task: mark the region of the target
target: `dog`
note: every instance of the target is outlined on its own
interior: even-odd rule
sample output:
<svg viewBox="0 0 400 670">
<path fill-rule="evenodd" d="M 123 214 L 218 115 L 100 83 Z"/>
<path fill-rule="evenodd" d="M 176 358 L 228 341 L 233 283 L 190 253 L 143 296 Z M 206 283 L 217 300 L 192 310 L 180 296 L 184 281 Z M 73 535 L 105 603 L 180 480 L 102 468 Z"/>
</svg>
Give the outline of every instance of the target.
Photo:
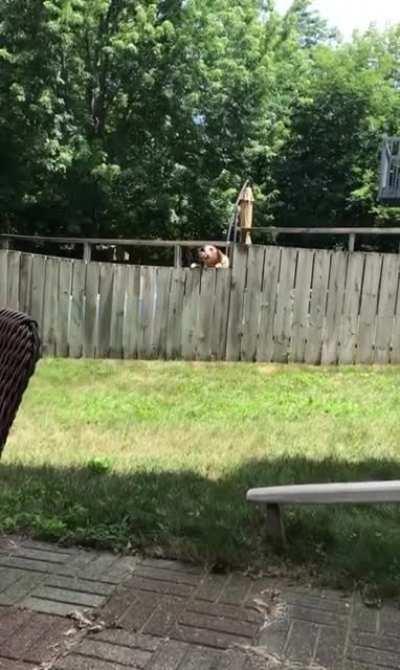
<svg viewBox="0 0 400 670">
<path fill-rule="evenodd" d="M 208 268 L 216 268 L 229 269 L 230 265 L 228 256 L 224 254 L 221 250 L 216 247 L 212 245 L 207 245 L 198 250 L 198 255 L 199 263 L 192 263 L 190 268 L 196 268 L 200 266 Z"/>
</svg>

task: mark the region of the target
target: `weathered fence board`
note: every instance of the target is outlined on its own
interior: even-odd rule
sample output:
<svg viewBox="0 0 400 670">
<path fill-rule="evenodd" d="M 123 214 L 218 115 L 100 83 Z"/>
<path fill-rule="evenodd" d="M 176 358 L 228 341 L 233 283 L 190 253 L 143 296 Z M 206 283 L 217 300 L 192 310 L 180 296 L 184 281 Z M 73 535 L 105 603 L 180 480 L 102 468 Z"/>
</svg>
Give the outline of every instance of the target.
<svg viewBox="0 0 400 670">
<path fill-rule="evenodd" d="M 187 273 L 185 269 L 173 269 L 172 273 L 169 303 L 168 317 L 167 321 L 166 352 L 167 359 L 176 359 L 181 357 L 182 345 L 182 315 L 184 300 L 185 285 Z M 195 350 L 192 355 L 195 357 Z"/>
<path fill-rule="evenodd" d="M 33 258 L 31 254 L 22 254 L 20 261 L 20 270 L 19 293 L 19 309 L 23 312 L 28 314 L 31 310 L 31 294 L 32 272 L 32 262 Z M 1 258 L 0 260 L 0 275 L 1 273 Z"/>
<path fill-rule="evenodd" d="M 32 261 L 32 274 L 31 295 L 30 314 L 38 322 L 41 332 L 42 330 L 42 325 L 44 292 L 45 272 L 45 257 L 37 255 L 34 255 Z"/>
<path fill-rule="evenodd" d="M 295 277 L 297 251 L 293 248 L 287 248 L 282 255 L 281 260 L 279 283 L 278 289 L 276 313 L 274 325 L 274 341 L 273 360 L 277 362 L 287 362 L 289 357 L 293 312 L 294 285 Z"/>
<path fill-rule="evenodd" d="M 84 263 L 77 261 L 73 261 L 71 299 L 69 334 L 69 344 L 70 356 L 74 358 L 78 358 L 82 355 L 84 334 L 84 320 L 85 316 L 84 305 L 84 301 L 86 274 L 86 267 Z"/>
<path fill-rule="evenodd" d="M 229 309 L 230 281 L 230 273 L 224 270 L 216 271 L 216 280 L 215 297 L 213 317 L 212 341 L 211 346 L 212 358 L 215 360 L 225 360 L 227 341 L 227 328 Z"/>
<path fill-rule="evenodd" d="M 186 360 L 191 360 L 195 358 L 197 341 L 196 336 L 198 326 L 199 310 L 199 299 L 201 287 L 201 270 L 195 269 L 188 275 L 185 287 L 185 298 L 182 313 L 182 357 Z"/>
<path fill-rule="evenodd" d="M 294 306 L 293 315 L 290 360 L 295 361 L 304 360 L 307 339 L 309 310 L 312 275 L 314 255 L 312 251 L 300 249 L 298 253 Z"/>
<path fill-rule="evenodd" d="M 8 306 L 7 305 L 7 253 L 3 251 L 2 254 L 0 251 L 0 308 Z"/>
<path fill-rule="evenodd" d="M 57 336 L 56 329 L 58 321 L 58 298 L 60 262 L 56 258 L 47 258 L 45 265 L 44 300 L 43 301 L 43 323 L 42 327 L 43 339 L 43 354 L 54 356 L 57 350 Z"/>
<path fill-rule="evenodd" d="M 114 277 L 113 268 L 109 264 L 101 263 L 99 271 L 99 292 L 100 290 L 99 301 L 98 334 L 97 341 L 97 353 L 98 357 L 108 357 L 110 354 L 111 332 L 111 323 L 113 296 L 113 291 Z"/>
<path fill-rule="evenodd" d="M 399 256 L 392 254 L 388 254 L 383 257 L 382 270 L 382 277 L 377 317 L 376 322 L 375 351 L 375 362 L 381 364 L 385 364 L 389 362 L 390 358 L 390 349 L 394 322 L 399 276 Z"/>
<path fill-rule="evenodd" d="M 84 301 L 84 326 L 83 349 L 83 355 L 86 357 L 94 357 L 96 353 L 97 335 L 97 301 L 99 286 L 99 263 L 91 263 L 86 266 L 85 298 Z"/>
<path fill-rule="evenodd" d="M 124 316 L 125 318 L 125 301 L 127 282 L 127 268 L 120 265 L 116 265 L 109 270 L 114 274 L 112 301 L 111 326 L 110 345 L 110 355 L 114 358 L 123 358 L 124 353 L 123 348 Z M 91 263 L 87 266 L 90 267 Z"/>
<path fill-rule="evenodd" d="M 355 253 L 258 246 L 239 246 L 234 249 L 232 270 L 223 270 L 127 266 L 60 259 L 5 250 L 0 250 L 0 305 L 28 312 L 38 321 L 45 355 L 78 357 L 155 358 L 163 359 L 304 362 L 312 364 L 400 363 L 400 256 L 371 253 Z"/>
<path fill-rule="evenodd" d="M 377 307 L 379 286 L 382 262 L 382 256 L 379 254 L 366 255 L 363 283 L 361 294 L 361 301 L 357 345 L 356 362 L 365 364 L 374 362 L 374 353 Z"/>
<path fill-rule="evenodd" d="M 57 355 L 63 357 L 67 357 L 69 353 L 69 344 L 68 340 L 70 319 L 70 302 L 72 283 L 72 262 L 69 260 L 64 260 L 60 263 L 59 278 L 58 311 L 58 317 L 56 327 L 56 345 Z"/>
<path fill-rule="evenodd" d="M 359 320 L 359 310 L 363 271 L 365 255 L 358 253 L 354 253 L 349 256 L 346 281 L 344 303 L 339 338 L 340 342 L 339 363 L 346 364 L 352 364 L 355 360 L 355 349 L 357 341 L 357 336 Z"/>
<path fill-rule="evenodd" d="M 398 364 L 400 363 L 400 267 L 399 269 L 399 276 L 396 282 L 396 304 L 395 306 L 391 340 L 389 356 L 389 360 L 391 363 Z"/>
<path fill-rule="evenodd" d="M 258 246 L 250 246 L 248 252 L 248 265 L 246 287 L 244 298 L 243 313 L 243 334 L 241 340 L 241 359 L 247 361 L 252 361 L 256 360 L 258 341 L 259 337 L 260 315 L 261 292 L 264 268 L 265 254 L 265 248 Z"/>
<path fill-rule="evenodd" d="M 234 249 L 233 260 L 233 268 L 231 273 L 230 304 L 229 308 L 227 342 L 226 356 L 227 360 L 239 360 L 241 348 L 241 340 L 243 329 L 243 315 L 244 293 L 246 285 L 246 273 L 248 257 L 248 247 L 238 247 Z"/>
<path fill-rule="evenodd" d="M 273 359 L 274 337 L 274 331 L 276 308 L 279 274 L 281 254 L 282 249 L 275 247 L 268 247 L 266 253 L 264 267 L 264 278 L 263 282 L 260 313 L 259 340 L 257 352 L 257 361 L 270 361 Z"/>
<path fill-rule="evenodd" d="M 20 273 L 20 260 L 21 254 L 16 251 L 9 251 L 7 257 L 7 306 L 11 309 L 18 311 L 19 309 L 19 295 Z"/>
<path fill-rule="evenodd" d="M 340 328 L 342 317 L 346 275 L 347 261 L 348 255 L 340 250 L 332 254 L 328 291 L 326 319 L 322 347 L 322 356 L 321 360 L 322 364 L 333 364 L 337 363 L 339 354 L 340 334 Z"/>
<path fill-rule="evenodd" d="M 308 333 L 305 354 L 305 362 L 311 364 L 316 364 L 321 361 L 322 345 L 322 338 L 326 307 L 327 290 L 328 286 L 330 266 L 330 255 L 328 251 L 323 250 L 314 253 L 314 263 L 310 305 L 310 311 L 308 323 Z"/>
<path fill-rule="evenodd" d="M 164 267 L 158 267 L 156 270 L 155 284 L 156 288 L 156 300 L 154 312 L 154 317 L 151 341 L 151 358 L 163 358 L 165 355 L 165 344 L 167 329 L 166 331 L 167 318 L 169 306 L 169 300 L 171 269 Z"/>
<path fill-rule="evenodd" d="M 127 298 L 126 305 L 126 318 L 124 322 L 124 353 L 126 358 L 137 358 L 138 354 L 139 331 L 140 319 L 140 266 L 128 268 Z"/>
<path fill-rule="evenodd" d="M 203 273 L 201 280 L 201 291 L 199 299 L 199 309 L 198 318 L 197 337 L 196 358 L 203 360 L 211 360 L 211 345 L 212 331 L 214 324 L 212 320 L 215 302 L 216 276 L 217 273 L 213 270 L 208 270 Z"/>
</svg>

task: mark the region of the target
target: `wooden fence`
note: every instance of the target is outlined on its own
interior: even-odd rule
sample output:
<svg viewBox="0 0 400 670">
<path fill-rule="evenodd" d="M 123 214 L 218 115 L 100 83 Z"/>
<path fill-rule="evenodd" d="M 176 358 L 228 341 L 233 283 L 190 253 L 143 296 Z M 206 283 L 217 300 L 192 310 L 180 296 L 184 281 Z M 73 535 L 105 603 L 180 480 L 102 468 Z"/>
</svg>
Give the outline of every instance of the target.
<svg viewBox="0 0 400 670">
<path fill-rule="evenodd" d="M 30 313 L 40 323 L 44 352 L 48 355 L 79 357 L 154 358 L 198 360 L 227 360 L 323 363 L 400 363 L 400 255 L 254 246 L 234 248 L 233 270 L 207 270 L 119 265 L 68 260 L 4 250 L 0 252 L 0 305 Z"/>
</svg>

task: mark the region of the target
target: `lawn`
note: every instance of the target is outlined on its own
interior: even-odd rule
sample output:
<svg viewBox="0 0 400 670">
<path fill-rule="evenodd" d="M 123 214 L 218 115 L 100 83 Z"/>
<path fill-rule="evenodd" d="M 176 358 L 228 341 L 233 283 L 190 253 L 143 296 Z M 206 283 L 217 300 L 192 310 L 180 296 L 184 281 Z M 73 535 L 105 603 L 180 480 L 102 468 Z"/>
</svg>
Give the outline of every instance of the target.
<svg viewBox="0 0 400 670">
<path fill-rule="evenodd" d="M 137 549 L 157 555 L 207 562 L 220 570 L 237 567 L 268 571 L 273 566 L 284 566 L 287 560 L 328 577 L 332 584 L 353 580 L 373 582 L 392 589 L 400 580 L 400 506 L 303 508 L 287 510 L 288 549 L 284 556 L 277 556 L 264 540 L 262 513 L 245 502 L 245 491 L 250 487 L 270 484 L 400 478 L 399 368 L 312 368 L 290 366 L 45 360 L 40 365 L 26 395 L 0 464 L 0 532 L 28 532 L 36 537 L 133 551 Z"/>
</svg>

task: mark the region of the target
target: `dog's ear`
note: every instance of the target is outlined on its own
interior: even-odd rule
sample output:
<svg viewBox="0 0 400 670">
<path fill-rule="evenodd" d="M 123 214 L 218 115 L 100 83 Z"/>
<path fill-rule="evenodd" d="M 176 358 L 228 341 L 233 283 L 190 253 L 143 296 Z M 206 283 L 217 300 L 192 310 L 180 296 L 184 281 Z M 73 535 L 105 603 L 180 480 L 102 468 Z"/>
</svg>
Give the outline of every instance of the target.
<svg viewBox="0 0 400 670">
<path fill-rule="evenodd" d="M 223 259 L 223 254 L 219 248 L 217 248 L 217 251 L 218 263 L 222 263 Z"/>
</svg>

